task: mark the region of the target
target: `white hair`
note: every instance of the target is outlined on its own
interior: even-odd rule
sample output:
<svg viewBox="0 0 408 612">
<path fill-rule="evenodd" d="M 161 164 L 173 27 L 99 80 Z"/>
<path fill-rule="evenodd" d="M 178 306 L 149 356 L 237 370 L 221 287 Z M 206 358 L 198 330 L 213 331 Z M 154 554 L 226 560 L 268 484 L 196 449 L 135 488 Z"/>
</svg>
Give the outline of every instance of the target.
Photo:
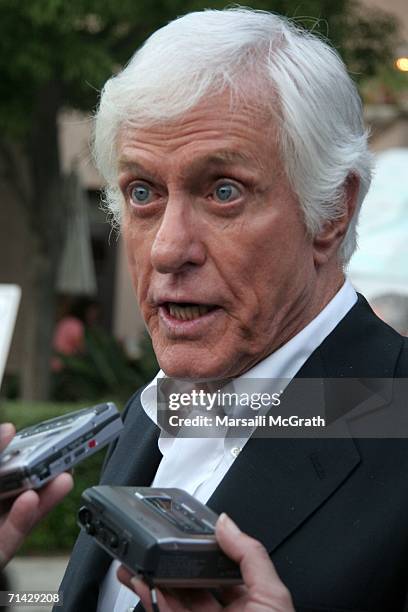
<svg viewBox="0 0 408 612">
<path fill-rule="evenodd" d="M 278 125 L 278 141 L 286 174 L 303 210 L 306 226 L 313 236 L 320 230 L 324 222 L 344 215 L 346 182 L 352 174 L 360 179 L 357 208 L 341 246 L 340 257 L 346 263 L 356 247 L 356 227 L 359 208 L 370 186 L 372 159 L 367 146 L 367 134 L 363 123 L 361 102 L 355 86 L 337 52 L 321 39 L 280 16 L 266 12 L 240 8 L 221 10 L 207 10 L 188 14 L 171 22 L 151 35 L 121 72 L 107 81 L 103 89 L 96 117 L 94 150 L 97 166 L 107 182 L 106 201 L 115 221 L 120 222 L 122 199 L 117 183 L 117 159 L 116 144 L 119 129 L 128 122 L 147 125 L 181 116 L 194 107 L 205 96 L 228 90 L 234 95 L 245 97 L 254 94 L 271 113 L 271 117 Z"/>
</svg>

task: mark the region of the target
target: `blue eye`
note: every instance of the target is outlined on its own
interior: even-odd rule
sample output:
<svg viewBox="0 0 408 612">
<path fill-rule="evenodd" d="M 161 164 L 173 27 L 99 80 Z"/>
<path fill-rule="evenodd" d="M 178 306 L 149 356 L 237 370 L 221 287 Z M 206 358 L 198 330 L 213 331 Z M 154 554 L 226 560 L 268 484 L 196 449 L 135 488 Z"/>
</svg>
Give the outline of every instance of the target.
<svg viewBox="0 0 408 612">
<path fill-rule="evenodd" d="M 235 199 L 241 195 L 237 187 L 231 183 L 222 183 L 216 187 L 215 192 L 216 199 L 217 199 L 221 202 L 228 202 L 231 200 Z"/>
<path fill-rule="evenodd" d="M 149 187 L 145 185 L 136 185 L 131 188 L 130 195 L 132 201 L 137 204 L 147 204 L 150 199 L 151 195 L 151 191 Z"/>
</svg>

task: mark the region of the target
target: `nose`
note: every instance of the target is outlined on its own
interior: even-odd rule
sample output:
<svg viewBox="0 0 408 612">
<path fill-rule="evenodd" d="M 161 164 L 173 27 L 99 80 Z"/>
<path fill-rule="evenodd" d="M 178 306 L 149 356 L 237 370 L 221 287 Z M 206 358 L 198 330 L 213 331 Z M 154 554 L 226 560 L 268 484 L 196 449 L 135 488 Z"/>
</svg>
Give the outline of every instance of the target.
<svg viewBox="0 0 408 612">
<path fill-rule="evenodd" d="M 153 267 L 160 273 L 175 273 L 184 271 L 192 266 L 201 266 L 205 262 L 206 256 L 205 249 L 192 208 L 191 202 L 172 201 L 169 199 L 162 217 L 160 225 L 153 242 L 151 252 L 151 259 Z"/>
</svg>

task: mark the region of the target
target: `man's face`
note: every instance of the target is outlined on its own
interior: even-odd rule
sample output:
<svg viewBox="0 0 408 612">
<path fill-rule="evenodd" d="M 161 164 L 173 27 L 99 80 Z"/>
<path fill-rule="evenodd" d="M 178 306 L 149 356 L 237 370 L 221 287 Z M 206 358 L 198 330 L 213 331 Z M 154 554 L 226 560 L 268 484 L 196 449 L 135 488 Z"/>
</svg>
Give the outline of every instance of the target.
<svg viewBox="0 0 408 612">
<path fill-rule="evenodd" d="M 271 121 L 256 105 L 237 106 L 232 112 L 228 95 L 221 95 L 200 104 L 181 119 L 147 128 L 123 127 L 118 140 L 119 184 L 125 199 L 122 229 L 136 295 L 161 367 L 168 376 L 194 378 L 220 378 L 240 375 L 287 341 L 315 315 L 313 297 L 316 287 L 316 272 L 313 257 L 313 242 L 306 232 L 300 208 L 284 174 Z"/>
</svg>

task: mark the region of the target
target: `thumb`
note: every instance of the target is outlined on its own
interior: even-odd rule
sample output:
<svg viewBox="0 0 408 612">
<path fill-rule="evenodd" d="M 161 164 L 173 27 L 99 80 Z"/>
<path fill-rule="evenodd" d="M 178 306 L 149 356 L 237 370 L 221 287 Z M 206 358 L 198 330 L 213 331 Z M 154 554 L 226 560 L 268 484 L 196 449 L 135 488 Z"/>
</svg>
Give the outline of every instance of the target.
<svg viewBox="0 0 408 612">
<path fill-rule="evenodd" d="M 0 425 L 0 452 L 8 445 L 16 433 L 14 425 L 11 423 L 3 423 L 1 424 Z"/>
<path fill-rule="evenodd" d="M 289 592 L 279 577 L 271 560 L 264 546 L 257 540 L 243 533 L 224 512 L 219 518 L 216 525 L 216 538 L 221 548 L 227 556 L 239 564 L 243 580 L 248 590 L 267 602 L 273 599 L 278 604 L 277 609 L 293 610 Z M 283 603 L 286 607 L 280 607 Z"/>
<path fill-rule="evenodd" d="M 267 552 L 260 542 L 243 533 L 233 521 L 224 513 L 220 515 L 216 528 L 216 536 L 219 544 L 223 551 L 233 560 L 239 564 L 244 581 L 249 588 L 249 582 L 274 578 L 279 579 Z"/>
<path fill-rule="evenodd" d="M 3 566 L 15 553 L 22 543 L 25 536 L 29 533 L 35 522 L 36 514 L 39 504 L 39 499 L 37 494 L 33 491 L 27 491 L 17 497 L 0 528 L 0 566 Z"/>
</svg>

